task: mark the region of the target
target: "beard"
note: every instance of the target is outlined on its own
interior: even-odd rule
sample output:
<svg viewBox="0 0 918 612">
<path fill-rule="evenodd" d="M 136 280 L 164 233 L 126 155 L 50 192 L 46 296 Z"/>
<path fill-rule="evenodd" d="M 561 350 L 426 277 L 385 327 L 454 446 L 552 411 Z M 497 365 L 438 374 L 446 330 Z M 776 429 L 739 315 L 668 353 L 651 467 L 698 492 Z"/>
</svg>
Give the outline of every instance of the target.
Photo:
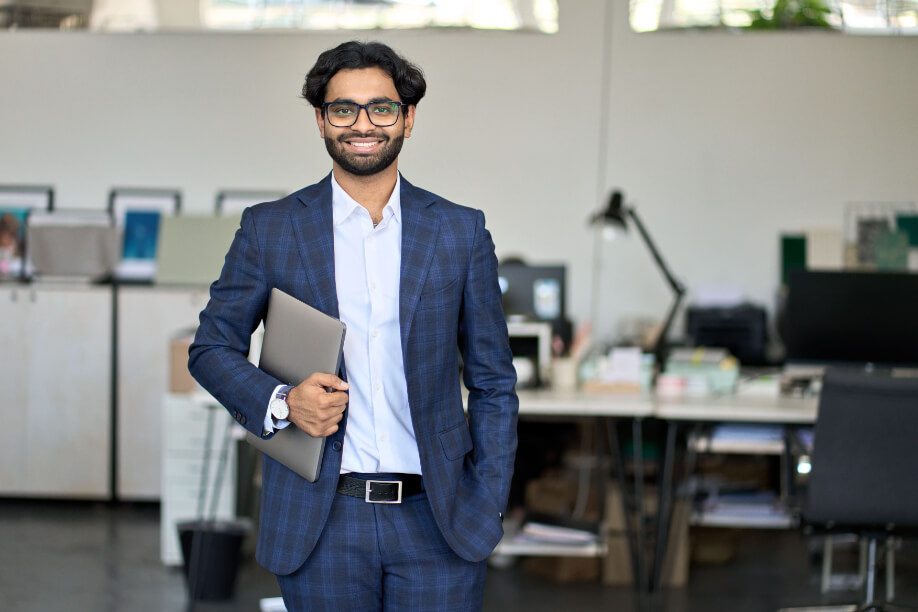
<svg viewBox="0 0 918 612">
<path fill-rule="evenodd" d="M 384 139 L 383 144 L 377 152 L 370 154 L 353 153 L 345 150 L 344 140 L 354 134 L 347 134 L 333 138 L 328 135 L 325 136 L 326 148 L 330 157 L 345 171 L 356 176 L 369 176 L 381 172 L 390 166 L 397 158 L 400 153 L 404 139 L 403 133 L 393 138 L 384 134 L 380 135 L 372 134 Z"/>
</svg>

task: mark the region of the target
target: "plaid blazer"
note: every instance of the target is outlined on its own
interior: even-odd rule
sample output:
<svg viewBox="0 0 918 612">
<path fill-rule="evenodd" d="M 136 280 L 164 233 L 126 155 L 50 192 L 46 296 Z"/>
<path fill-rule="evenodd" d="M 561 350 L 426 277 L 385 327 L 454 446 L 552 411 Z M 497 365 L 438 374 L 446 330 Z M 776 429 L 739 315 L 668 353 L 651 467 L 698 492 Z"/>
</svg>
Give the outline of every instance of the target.
<svg viewBox="0 0 918 612">
<path fill-rule="evenodd" d="M 400 328 L 410 408 L 428 498 L 443 537 L 460 557 L 473 562 L 485 559 L 500 539 L 515 455 L 518 400 L 514 390 L 516 380 L 502 308 L 493 243 L 481 212 L 452 203 L 401 180 L 402 238 L 400 293 Z M 333 316 L 338 316 L 333 248 L 331 176 L 279 200 L 246 209 L 218 280 L 211 286 L 209 303 L 200 315 L 200 325 L 190 350 L 189 368 L 194 377 L 247 429 L 261 436 L 269 396 L 279 381 L 247 362 L 251 334 L 265 317 L 270 288 L 276 287 Z M 347 412 L 337 432 L 328 438 L 319 480 L 312 484 L 265 455 L 256 560 L 275 574 L 286 575 L 299 568 L 313 549 L 325 523 L 336 491 Z M 459 354 L 463 361 L 463 381 L 469 391 L 466 416 L 460 391 Z"/>
</svg>

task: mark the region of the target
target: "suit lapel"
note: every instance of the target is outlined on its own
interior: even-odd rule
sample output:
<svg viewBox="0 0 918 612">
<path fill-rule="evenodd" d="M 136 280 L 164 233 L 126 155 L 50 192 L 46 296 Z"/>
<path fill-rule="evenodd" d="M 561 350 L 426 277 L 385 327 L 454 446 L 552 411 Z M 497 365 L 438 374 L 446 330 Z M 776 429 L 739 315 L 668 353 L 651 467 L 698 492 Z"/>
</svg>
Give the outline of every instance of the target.
<svg viewBox="0 0 918 612">
<path fill-rule="evenodd" d="M 335 279 L 334 244 L 331 183 L 329 174 L 322 181 L 303 190 L 297 196 L 303 206 L 291 212 L 291 219 L 300 256 L 305 269 L 307 281 L 313 297 L 313 306 L 325 313 L 337 318 L 339 314 Z"/>
<path fill-rule="evenodd" d="M 439 217 L 429 208 L 434 200 L 432 195 L 415 188 L 402 177 L 401 181 L 402 245 L 400 272 L 399 312 L 402 347 L 404 352 L 421 290 L 425 282 L 435 249 L 439 226 Z"/>
</svg>

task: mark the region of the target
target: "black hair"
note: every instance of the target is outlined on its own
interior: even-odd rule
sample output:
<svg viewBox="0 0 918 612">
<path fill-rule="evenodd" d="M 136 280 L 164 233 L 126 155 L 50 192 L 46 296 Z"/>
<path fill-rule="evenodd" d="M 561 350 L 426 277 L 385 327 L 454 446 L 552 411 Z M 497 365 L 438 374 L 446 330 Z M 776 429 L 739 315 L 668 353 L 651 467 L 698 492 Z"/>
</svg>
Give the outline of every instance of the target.
<svg viewBox="0 0 918 612">
<path fill-rule="evenodd" d="M 379 42 L 367 42 L 349 41 L 323 52 L 307 75 L 302 90 L 302 96 L 314 107 L 321 108 L 324 102 L 328 82 L 340 70 L 377 67 L 389 75 L 393 80 L 402 103 L 409 105 L 416 105 L 426 93 L 426 82 L 420 68 L 403 58 L 387 45 Z"/>
</svg>

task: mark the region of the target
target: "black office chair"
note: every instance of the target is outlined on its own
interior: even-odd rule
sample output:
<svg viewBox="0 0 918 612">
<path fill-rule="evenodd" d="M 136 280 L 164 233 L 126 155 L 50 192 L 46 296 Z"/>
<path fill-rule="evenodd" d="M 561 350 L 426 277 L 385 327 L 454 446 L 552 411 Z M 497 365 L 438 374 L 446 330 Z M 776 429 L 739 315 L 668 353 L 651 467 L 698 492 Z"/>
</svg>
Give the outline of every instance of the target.
<svg viewBox="0 0 918 612">
<path fill-rule="evenodd" d="M 915 475 L 918 470 L 918 446 L 915 433 L 918 429 L 918 378 L 897 378 L 887 375 L 831 369 L 824 376 L 815 431 L 807 496 L 803 506 L 803 523 L 809 527 L 829 534 L 854 533 L 867 541 L 867 563 L 865 604 L 849 608 L 861 612 L 893 609 L 875 600 L 876 558 L 878 542 L 890 543 L 901 536 L 918 534 L 918 489 L 915 485 Z M 887 600 L 893 596 L 892 566 L 887 563 Z M 887 558 L 892 562 L 892 554 L 889 548 Z M 838 606 L 824 608 L 839 610 Z"/>
</svg>

